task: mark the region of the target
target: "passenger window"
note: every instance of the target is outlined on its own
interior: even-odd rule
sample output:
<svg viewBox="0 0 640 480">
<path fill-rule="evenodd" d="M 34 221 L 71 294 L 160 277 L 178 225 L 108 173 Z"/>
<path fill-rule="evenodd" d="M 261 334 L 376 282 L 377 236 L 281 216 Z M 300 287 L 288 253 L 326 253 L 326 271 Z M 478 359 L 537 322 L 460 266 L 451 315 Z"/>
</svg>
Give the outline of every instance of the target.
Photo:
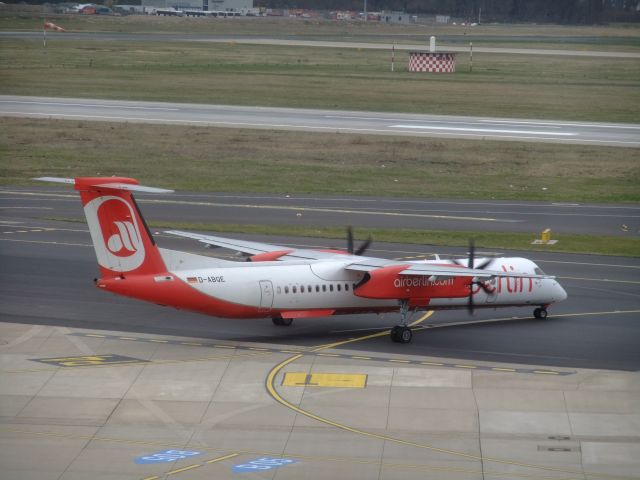
<svg viewBox="0 0 640 480">
<path fill-rule="evenodd" d="M 337 291 L 341 291 L 341 285 L 339 284 L 337 284 Z"/>
<path fill-rule="evenodd" d="M 285 286 L 284 289 L 285 294 L 288 294 L 289 292 L 289 287 L 287 286 Z"/>
<path fill-rule="evenodd" d="M 325 292 L 327 291 L 326 286 L 327 285 L 322 285 L 322 291 Z"/>
<path fill-rule="evenodd" d="M 345 284 L 345 291 L 349 291 L 349 285 L 347 284 Z"/>
<path fill-rule="evenodd" d="M 304 293 L 305 289 L 305 288 L 303 284 L 300 288 L 300 292 L 303 293 Z"/>
<path fill-rule="evenodd" d="M 321 286 L 317 285 L 315 287 L 316 292 L 320 292 L 320 287 Z"/>
<path fill-rule="evenodd" d="M 310 293 L 312 292 L 312 288 L 309 284 L 308 286 L 308 290 L 306 290 Z"/>
<path fill-rule="evenodd" d="M 330 292 L 333 292 L 333 284 L 330 284 L 329 287 Z"/>
<path fill-rule="evenodd" d="M 295 294 L 297 293 L 297 288 L 298 287 L 294 286 L 292 288 L 292 293 Z"/>
</svg>

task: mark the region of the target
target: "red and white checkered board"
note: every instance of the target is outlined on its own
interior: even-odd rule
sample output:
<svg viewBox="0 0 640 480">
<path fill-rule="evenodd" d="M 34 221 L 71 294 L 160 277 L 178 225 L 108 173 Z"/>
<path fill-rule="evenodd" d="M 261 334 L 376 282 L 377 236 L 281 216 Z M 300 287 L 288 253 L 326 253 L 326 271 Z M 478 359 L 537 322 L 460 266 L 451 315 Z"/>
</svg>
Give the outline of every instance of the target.
<svg viewBox="0 0 640 480">
<path fill-rule="evenodd" d="M 455 72 L 455 56 L 447 53 L 415 53 L 411 52 L 409 60 L 409 71 L 414 72 L 450 73 Z"/>
</svg>

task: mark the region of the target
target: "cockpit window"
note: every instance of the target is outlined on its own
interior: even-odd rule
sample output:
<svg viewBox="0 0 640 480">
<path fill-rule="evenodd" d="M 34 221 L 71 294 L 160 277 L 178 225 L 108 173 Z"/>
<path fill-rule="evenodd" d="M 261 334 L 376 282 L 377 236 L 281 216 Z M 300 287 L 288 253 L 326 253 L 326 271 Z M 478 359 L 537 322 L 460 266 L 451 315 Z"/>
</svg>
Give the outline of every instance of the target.
<svg viewBox="0 0 640 480">
<path fill-rule="evenodd" d="M 534 270 L 535 274 L 540 275 L 545 275 L 545 274 L 541 268 L 537 267 L 535 267 Z"/>
</svg>

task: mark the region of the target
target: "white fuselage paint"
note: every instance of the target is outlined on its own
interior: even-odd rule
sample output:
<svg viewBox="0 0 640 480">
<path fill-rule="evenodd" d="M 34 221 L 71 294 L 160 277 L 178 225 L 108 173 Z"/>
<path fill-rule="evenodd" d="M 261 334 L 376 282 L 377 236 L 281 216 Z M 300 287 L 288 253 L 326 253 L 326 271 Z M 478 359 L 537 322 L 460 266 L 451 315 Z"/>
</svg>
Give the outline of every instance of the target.
<svg viewBox="0 0 640 480">
<path fill-rule="evenodd" d="M 226 262 L 219 267 L 202 269 L 177 270 L 172 273 L 202 293 L 220 300 L 240 305 L 265 309 L 287 310 L 340 309 L 380 309 L 397 307 L 398 300 L 378 300 L 363 298 L 354 294 L 354 286 L 364 277 L 363 273 L 344 269 L 349 262 L 337 260 L 305 263 L 269 262 L 247 263 Z M 492 307 L 522 305 L 546 305 L 566 299 L 566 293 L 553 278 L 538 278 L 494 277 L 489 284 L 496 289 L 493 294 L 488 294 L 478 287 L 474 287 L 474 303 L 476 307 Z M 497 258 L 489 265 L 490 271 L 501 272 L 535 274 L 537 266 L 532 261 L 522 258 Z M 468 297 L 458 298 L 433 298 L 427 308 L 453 308 L 467 306 Z M 264 293 L 264 282 L 270 282 L 271 293 Z M 441 261 L 409 262 L 443 264 Z"/>
</svg>

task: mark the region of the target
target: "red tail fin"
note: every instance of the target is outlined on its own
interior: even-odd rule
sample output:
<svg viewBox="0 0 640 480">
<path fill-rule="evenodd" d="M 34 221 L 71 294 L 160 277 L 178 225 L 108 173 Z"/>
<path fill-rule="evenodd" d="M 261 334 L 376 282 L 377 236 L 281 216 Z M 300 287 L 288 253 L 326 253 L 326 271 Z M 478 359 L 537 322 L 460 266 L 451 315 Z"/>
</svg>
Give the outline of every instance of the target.
<svg viewBox="0 0 640 480">
<path fill-rule="evenodd" d="M 130 191 L 137 191 L 158 193 L 171 191 L 140 186 L 135 179 L 120 177 L 82 177 L 73 179 L 41 178 L 44 180 L 75 184 L 74 188 L 79 191 L 100 269 L 103 277 L 161 273 L 165 272 L 166 268 L 159 251 L 137 204 Z"/>
</svg>

